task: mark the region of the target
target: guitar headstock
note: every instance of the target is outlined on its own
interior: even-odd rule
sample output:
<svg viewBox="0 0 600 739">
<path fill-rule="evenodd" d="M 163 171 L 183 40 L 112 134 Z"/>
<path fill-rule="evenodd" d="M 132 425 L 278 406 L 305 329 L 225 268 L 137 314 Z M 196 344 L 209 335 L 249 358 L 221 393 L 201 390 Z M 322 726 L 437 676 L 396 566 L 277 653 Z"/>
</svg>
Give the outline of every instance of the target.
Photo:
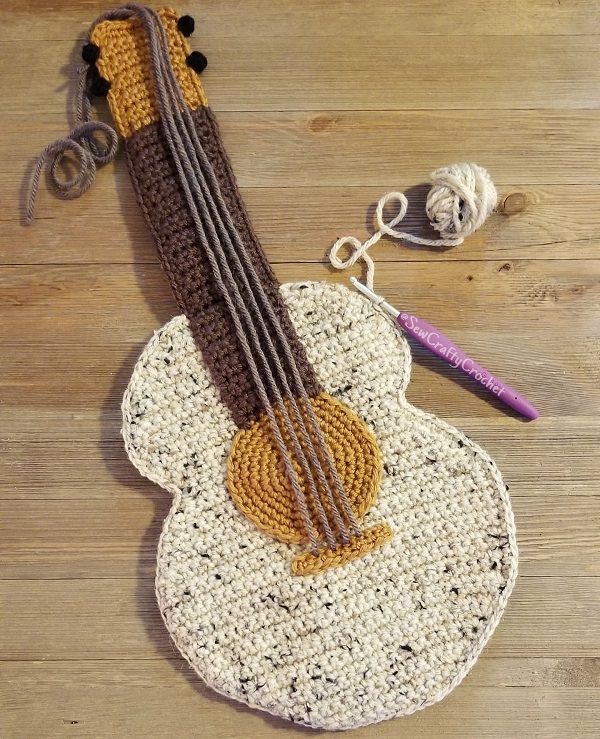
<svg viewBox="0 0 600 739">
<path fill-rule="evenodd" d="M 154 87 L 148 41 L 141 21 L 137 18 L 121 20 L 104 20 L 93 29 L 90 40 L 95 49 L 95 64 L 100 77 L 107 82 L 107 98 L 118 132 L 125 137 L 129 137 L 136 131 L 158 120 L 159 110 Z M 182 23 L 177 13 L 171 9 L 162 9 L 157 12 L 165 28 L 169 43 L 171 62 L 187 103 L 193 110 L 208 103 L 198 75 L 198 57 L 204 58 L 197 52 L 192 53 L 186 37 L 191 32 L 189 23 Z"/>
</svg>

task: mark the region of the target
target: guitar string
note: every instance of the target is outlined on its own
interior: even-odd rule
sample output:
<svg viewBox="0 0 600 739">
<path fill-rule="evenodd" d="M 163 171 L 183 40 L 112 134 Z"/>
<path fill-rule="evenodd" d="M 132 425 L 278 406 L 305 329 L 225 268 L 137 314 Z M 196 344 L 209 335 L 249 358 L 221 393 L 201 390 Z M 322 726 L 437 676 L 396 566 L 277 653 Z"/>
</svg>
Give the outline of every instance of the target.
<svg viewBox="0 0 600 739">
<path fill-rule="evenodd" d="M 278 355 L 272 343 L 270 335 L 264 323 L 253 293 L 248 282 L 245 272 L 241 264 L 236 251 L 231 242 L 230 237 L 224 230 L 224 226 L 221 220 L 215 204 L 210 191 L 204 179 L 202 171 L 198 170 L 199 161 L 196 161 L 196 166 L 194 169 L 194 173 L 199 181 L 198 183 L 202 188 L 204 197 L 212 207 L 212 218 L 206 211 L 206 202 L 202 199 L 199 200 L 199 204 L 205 216 L 207 222 L 211 231 L 211 236 L 216 239 L 215 244 L 219 244 L 218 238 L 214 228 L 213 219 L 220 227 L 221 235 L 225 237 L 224 241 L 228 246 L 231 254 L 241 275 L 251 301 L 254 306 L 255 312 L 259 320 L 259 325 L 262 329 L 268 345 L 276 365 L 290 396 L 297 420 L 300 424 L 305 442 L 307 443 L 310 451 L 314 453 L 314 447 L 311 439 L 305 428 L 303 428 L 304 424 L 297 405 L 294 398 L 291 394 L 289 386 Z M 169 65 L 169 70 L 173 79 L 168 81 L 171 87 L 170 93 L 173 102 L 177 102 L 177 108 L 187 112 L 189 116 L 189 112 L 185 101 L 181 95 L 179 100 L 173 99 L 175 93 L 173 87 L 175 84 L 179 87 L 168 61 L 164 60 L 163 65 Z M 263 296 L 264 300 L 271 312 L 276 328 L 285 343 L 285 337 L 278 320 L 274 313 L 272 306 L 265 293 Z M 291 365 L 296 372 L 296 378 L 304 392 L 306 405 L 312 409 L 312 405 L 301 382 L 301 380 L 295 362 Z M 313 463 L 320 474 L 320 481 L 323 486 L 327 485 L 318 457 L 313 456 Z M 206 155 L 196 135 L 195 147 L 200 149 L 200 155 L 204 157 L 209 168 L 208 171 L 215 175 L 206 158 Z M 336 519 L 336 523 L 339 529 L 346 540 L 348 539 L 348 535 L 344 530 L 344 525 L 338 512 Z M 168 44 L 165 31 L 159 20 L 157 20 L 159 31 L 163 36 L 163 42 L 165 46 Z M 237 235 L 240 242 L 240 250 L 243 256 L 248 256 L 242 244 L 234 224 L 231 221 L 231 226 L 234 230 L 235 235 Z M 181 152 L 185 161 L 191 147 L 187 145 Z M 187 134 L 187 143 L 192 144 L 189 137 L 190 131 L 185 129 L 182 133 Z M 332 496 L 328 499 L 334 511 L 335 502 Z M 222 202 L 223 207 L 230 218 L 229 212 L 223 200 Z M 351 516 L 353 515 L 351 511 L 347 499 L 345 495 L 348 508 Z M 361 532 L 356 523 L 355 529 L 355 533 Z M 193 125 L 193 120 L 190 115 L 188 123 Z M 254 272 L 254 275 L 257 281 L 259 280 L 258 275 Z M 251 271 L 255 271 L 251 262 L 250 262 Z M 258 282 L 259 285 L 262 289 L 262 283 Z M 217 194 L 220 195 L 220 189 Z M 289 350 L 289 344 L 286 348 Z M 225 266 L 228 268 L 226 261 Z M 293 362 L 293 354 L 291 358 Z M 317 428 L 320 430 L 317 423 Z"/>
<path fill-rule="evenodd" d="M 215 278 L 233 316 L 236 329 L 246 354 L 254 381 L 277 439 L 287 472 L 295 489 L 296 496 L 308 533 L 312 532 L 312 522 L 305 497 L 298 480 L 287 448 L 280 431 L 277 420 L 251 352 L 239 318 L 241 315 L 265 372 L 267 383 L 276 400 L 276 406 L 283 421 L 299 461 L 304 471 L 307 483 L 319 506 L 318 491 L 310 473 L 310 468 L 294 429 L 285 403 L 271 373 L 268 361 L 261 344 L 250 314 L 243 300 L 215 233 L 213 224 L 200 195 L 192 164 L 178 128 L 175 113 L 168 100 L 169 90 L 165 79 L 171 67 L 164 57 L 165 49 L 160 49 L 155 31 L 163 28 L 159 19 L 154 19 L 152 12 L 142 8 L 140 13 L 149 37 L 163 124 L 165 132 L 199 237 L 213 269 Z M 321 505 L 320 516 L 329 547 L 335 549 L 335 539 Z M 207 225 L 213 239 L 213 244 L 206 238 Z M 316 539 L 310 543 L 314 551 L 318 549 Z"/>
<path fill-rule="evenodd" d="M 86 76 L 86 67 L 80 70 L 80 76 L 75 95 L 75 120 L 91 129 L 78 144 L 81 125 L 76 126 L 70 136 L 54 143 L 45 149 L 39 157 L 34 169 L 26 211 L 26 222 L 30 223 L 33 218 L 33 210 L 42 167 L 51 156 L 50 165 L 51 180 L 59 184 L 55 170 L 62 156 L 69 150 L 73 150 L 80 160 L 81 172 L 71 181 L 64 184 L 64 197 L 76 197 L 84 192 L 92 183 L 95 173 L 95 161 L 100 161 L 94 154 L 94 147 L 98 146 L 98 142 L 92 137 L 96 130 L 104 130 L 106 126 L 107 146 L 111 146 L 111 157 L 106 156 L 107 161 L 114 156 L 116 149 L 116 132 L 110 126 L 91 120 L 91 105 L 85 90 Z M 317 539 L 304 495 L 297 478 L 285 443 L 270 404 L 267 393 L 261 383 L 244 333 L 237 324 L 237 317 L 228 299 L 229 295 L 223 294 L 236 328 L 236 334 L 244 352 L 258 393 L 266 412 L 291 485 L 312 551 L 318 551 Z M 134 4 L 106 11 L 96 18 L 88 30 L 88 39 L 96 25 L 105 20 L 122 20 L 136 14 L 140 16 L 147 30 L 151 33 L 153 22 L 144 19 L 146 8 Z M 329 546 L 335 547 L 335 540 L 332 533 L 328 535 L 327 526 L 324 533 Z M 198 237 L 202 243 L 208 245 L 203 238 L 201 223 L 195 223 Z M 160 55 L 155 55 L 156 60 L 160 63 Z M 211 261 L 207 248 L 205 248 L 210 263 Z M 216 277 L 215 265 L 211 264 Z M 281 406 L 285 416 L 285 405 Z M 184 192 L 186 183 L 182 181 Z M 266 376 L 271 377 L 268 370 Z M 157 23 L 162 27 L 157 17 Z"/>
<path fill-rule="evenodd" d="M 262 320 L 262 315 L 257 305 L 253 289 L 256 290 L 274 327 L 292 373 L 296 390 L 302 395 L 301 399 L 306 407 L 313 430 L 322 449 L 339 494 L 344 511 L 350 522 L 355 534 L 360 532 L 360 528 L 351 509 L 337 470 L 299 372 L 293 353 L 274 309 L 241 238 L 230 212 L 224 200 L 215 174 L 197 134 L 192 117 L 178 86 L 178 102 L 188 126 L 186 133 L 191 136 L 194 150 L 198 157 L 197 162 L 202 168 L 199 174 L 205 197 L 213 213 L 213 217 L 219 228 L 221 234 L 225 233 L 225 242 L 241 276 L 246 290 L 254 304 L 267 340 L 270 344 L 281 376 L 289 393 L 291 393 L 287 379 L 275 349 L 271 342 L 270 335 Z M 224 232 L 225 226 L 221 218 L 222 213 L 230 233 Z M 167 43 L 165 31 L 161 23 L 160 27 Z M 253 287 L 249 286 L 248 275 L 252 278 Z M 236 240 L 237 251 L 231 241 L 232 237 Z M 313 450 L 312 440 L 308 436 L 308 442 Z M 240 253 L 244 265 L 240 263 Z M 322 473 L 320 464 L 317 469 Z M 329 504 L 334 505 L 333 499 Z"/>
<path fill-rule="evenodd" d="M 352 525 L 353 533 L 359 533 L 360 529 L 355 519 L 332 457 L 324 438 L 317 418 L 303 383 L 290 346 L 270 300 L 255 269 L 252 261 L 244 245 L 222 196 L 215 174 L 196 132 L 193 119 L 184 100 L 181 96 L 178 102 L 186 119 L 187 128 L 184 132 L 187 137 L 186 151 L 190 150 L 196 154 L 195 171 L 203 191 L 203 195 L 211 210 L 213 216 L 209 221 L 211 227 L 216 223 L 225 244 L 242 280 L 277 368 L 278 373 L 291 400 L 292 407 L 304 441 L 314 459 L 316 453 L 311 436 L 304 424 L 304 420 L 291 390 L 279 356 L 272 342 L 270 334 L 265 324 L 253 290 L 256 290 L 272 322 L 292 373 L 297 391 L 301 396 L 300 400 L 309 417 L 326 463 L 330 468 L 344 512 Z M 337 513 L 336 504 L 326 480 L 321 464 L 317 464 L 316 469 L 319 481 L 328 494 L 328 502 L 332 510 L 337 527 L 347 539 L 348 535 L 343 522 Z M 227 231 L 216 205 L 220 205 L 221 209 L 231 233 Z M 249 285 L 248 274 L 253 279 L 253 288 Z M 237 250 L 231 240 L 232 236 L 237 243 Z M 160 27 L 164 35 L 162 23 Z"/>
<path fill-rule="evenodd" d="M 274 366 L 270 365 L 266 370 L 280 379 L 285 400 L 283 407 L 290 406 L 303 442 L 309 454 L 308 460 L 300 441 L 295 433 L 295 429 L 288 414 L 283 415 L 283 420 L 309 488 L 310 494 L 329 546 L 335 549 L 335 538 L 313 477 L 310 462 L 317 459 L 312 440 L 306 428 L 296 400 L 291 392 L 281 361 L 264 324 L 260 320 L 260 312 L 246 279 L 245 287 L 252 313 L 269 351 L 265 353 L 267 360 L 271 360 Z M 205 181 L 198 183 L 202 189 L 204 198 L 199 200 L 201 214 L 206 227 L 210 232 L 211 239 L 221 239 L 231 247 L 230 236 L 225 230 L 221 221 L 219 229 L 221 233 L 218 237 L 215 230 L 215 222 L 218 222 L 219 215 L 212 203 L 212 217 L 207 213 L 206 202 L 211 201 L 210 191 Z M 345 543 L 349 540 L 343 520 L 334 507 L 335 503 L 330 491 L 329 500 L 334 521 Z M 186 139 L 185 151 L 193 150 L 188 129 L 184 120 L 176 115 L 180 135 Z M 321 486 L 327 490 L 327 482 L 320 464 L 312 462 Z M 228 280 L 233 281 L 235 277 L 229 268 L 225 267 Z M 195 169 L 199 164 L 196 157 L 195 161 L 186 163 Z M 282 398 L 277 397 L 277 404 L 281 408 Z"/>
<path fill-rule="evenodd" d="M 327 543 L 333 550 L 336 544 L 313 477 L 277 383 L 270 370 L 269 357 L 275 366 L 318 479 L 327 496 L 333 519 L 344 542 L 350 537 L 338 509 L 322 467 L 323 460 L 329 469 L 340 504 L 354 534 L 360 533 L 360 528 L 351 508 L 336 467 L 299 372 L 293 353 L 271 302 L 248 254 L 222 196 L 216 176 L 197 134 L 193 120 L 170 62 L 168 39 L 159 17 L 151 9 L 132 4 L 103 13 L 95 20 L 89 31 L 104 20 L 116 20 L 138 15 L 147 31 L 157 87 L 162 96 L 163 126 L 192 215 L 197 233 L 229 310 L 259 396 L 266 412 L 302 517 L 311 549 L 318 550 L 313 521 L 278 422 L 236 311 L 241 312 L 264 369 L 269 387 L 277 402 L 275 406 L 282 418 L 303 471 Z M 65 151 L 71 149 L 80 159 L 82 176 L 65 185 L 63 197 L 76 196 L 88 188 L 95 174 L 95 162 L 104 163 L 114 157 L 116 134 L 112 128 L 91 119 L 91 106 L 85 91 L 85 75 L 81 74 L 76 98 L 76 119 L 79 123 L 69 137 L 46 148 L 36 164 L 27 209 L 27 221 L 31 221 L 36 191 L 43 164 L 51 156 L 51 179 L 57 179 L 55 169 Z M 215 221 L 239 273 L 269 350 L 266 355 L 215 230 Z M 302 409 L 297 404 L 246 273 L 244 266 L 248 272 L 282 348 L 287 365 L 291 372 Z M 219 250 L 217 264 L 205 231 L 206 223 Z M 312 437 L 305 425 L 304 414 L 308 417 L 320 449 L 321 459 L 315 450 Z M 105 148 L 93 136 L 96 130 L 102 130 L 108 139 Z M 232 235 L 242 255 L 243 267 L 232 241 Z M 202 212 L 192 207 L 195 194 Z M 189 158 L 182 135 L 194 156 Z M 169 95 L 177 113 L 169 119 L 174 110 L 168 103 Z M 232 289 L 233 301 L 228 293 L 228 284 Z M 225 225 L 221 218 L 219 207 L 225 218 Z M 187 173 L 193 186 L 185 178 Z M 224 280 L 221 269 L 227 274 Z"/>
<path fill-rule="evenodd" d="M 337 494 L 342 510 L 355 534 L 360 532 L 331 453 L 303 382 L 292 350 L 271 302 L 258 275 L 248 252 L 244 248 L 238 231 L 224 202 L 216 180 L 212 181 L 214 174 L 204 150 L 198 142 L 196 148 L 200 155 L 198 163 L 209 180 L 208 184 L 202 183 L 206 190 L 206 198 L 212 210 L 220 206 L 225 219 L 224 225 L 218 209 L 214 216 L 220 231 L 225 234 L 224 242 L 239 272 L 245 291 L 250 297 L 251 303 L 260 320 L 259 324 L 266 340 L 271 346 L 277 366 L 278 374 L 282 379 L 288 394 L 293 400 L 293 407 L 303 438 L 307 444 L 311 453 L 316 453 L 312 437 L 313 433 L 321 456 L 320 463 L 315 466 L 320 482 L 327 495 L 329 505 L 335 517 L 339 529 L 345 531 L 336 513 L 337 507 L 332 492 Z M 262 312 L 256 301 L 256 294 L 260 300 L 269 320 L 273 326 L 287 366 L 291 373 L 294 389 L 299 396 L 301 411 L 297 405 L 278 354 L 272 343 L 270 333 L 263 319 Z M 329 485 L 323 469 L 324 464 L 333 482 L 333 491 Z M 188 124 L 193 132 L 193 137 L 198 139 L 192 120 Z M 238 248 L 230 241 L 233 236 Z M 306 419 L 311 430 L 306 429 Z"/>
<path fill-rule="evenodd" d="M 25 222 L 31 224 L 39 181 L 44 164 L 49 161 L 49 177 L 56 186 L 58 193 L 64 197 L 77 197 L 87 190 L 93 181 L 97 163 L 103 163 L 113 158 L 116 151 L 117 135 L 113 128 L 98 121 L 91 121 L 91 105 L 86 93 L 86 68 L 82 66 L 75 96 L 75 117 L 77 124 L 69 136 L 46 147 L 34 166 L 26 209 Z M 227 291 L 223 289 L 223 296 L 233 319 L 237 336 L 245 356 L 258 393 L 268 418 L 292 488 L 309 542 L 310 549 L 314 552 L 318 551 L 317 537 L 304 495 L 291 462 L 291 458 L 256 366 L 247 340 Z M 97 17 L 88 30 L 88 40 L 94 28 L 104 20 L 121 20 L 136 15 L 140 16 L 145 26 L 151 34 L 152 23 L 144 19 L 145 7 L 131 5 L 107 11 Z M 79 158 L 79 170 L 74 178 L 66 182 L 59 179 L 56 168 L 67 151 L 72 151 Z M 199 218 L 196 213 L 195 223 L 197 234 L 206 252 L 217 281 L 219 276 L 217 267 L 211 260 Z M 105 156 L 99 151 L 101 144 L 93 137 L 97 130 L 103 131 L 107 139 Z M 185 176 L 182 171 L 180 178 L 186 197 L 191 196 L 186 187 Z M 335 541 L 332 534 L 327 543 L 335 548 Z M 285 405 L 280 406 L 285 417 Z M 272 380 L 268 370 L 265 375 Z M 160 55 L 154 54 L 159 61 Z"/>
</svg>

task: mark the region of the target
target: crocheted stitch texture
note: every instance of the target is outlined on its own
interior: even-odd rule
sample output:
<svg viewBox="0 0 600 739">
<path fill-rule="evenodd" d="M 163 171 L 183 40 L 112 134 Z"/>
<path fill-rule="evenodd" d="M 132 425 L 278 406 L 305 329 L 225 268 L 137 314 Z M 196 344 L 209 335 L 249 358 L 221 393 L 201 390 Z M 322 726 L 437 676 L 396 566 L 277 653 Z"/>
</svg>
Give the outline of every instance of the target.
<svg viewBox="0 0 600 739">
<path fill-rule="evenodd" d="M 284 542 L 301 542 L 304 537 L 303 528 L 284 468 L 280 464 L 278 451 L 273 441 L 268 421 L 263 414 L 248 429 L 240 430 L 234 438 L 228 461 L 228 489 L 241 511 L 263 530 Z M 366 425 L 345 405 L 323 392 L 311 401 L 325 438 L 329 446 L 351 506 L 360 521 L 377 496 L 381 478 L 381 455 L 375 439 Z"/>
<path fill-rule="evenodd" d="M 160 125 L 152 124 L 131 136 L 125 143 L 128 164 L 140 206 L 155 239 L 162 265 L 168 277 L 182 313 L 187 316 L 193 336 L 223 401 L 240 427 L 248 426 L 262 409 L 246 360 L 235 334 L 233 319 L 220 291 L 193 226 L 192 218 Z M 214 117 L 209 108 L 202 107 L 192 113 L 195 126 L 219 182 L 220 190 L 251 259 L 288 339 L 308 393 L 314 396 L 321 391 L 313 370 L 306 357 L 304 348 L 293 330 L 286 310 L 280 298 L 278 284 L 251 225 Z"/>
<path fill-rule="evenodd" d="M 217 691 L 252 706 L 312 727 L 341 730 L 411 713 L 440 700 L 464 678 L 499 621 L 516 578 L 517 546 L 508 493 L 495 464 L 482 449 L 442 420 L 412 407 L 403 396 L 409 379 L 410 355 L 407 343 L 395 327 L 366 300 L 340 286 L 304 282 L 280 288 L 293 320 L 324 389 L 354 410 L 371 428 L 383 453 L 384 472 L 378 499 L 365 518 L 365 527 L 387 522 L 395 533 L 391 541 L 367 556 L 315 575 L 292 575 L 289 562 L 301 547 L 280 542 L 263 533 L 238 511 L 226 488 L 226 460 L 237 429 L 227 408 L 222 404 L 197 351 L 185 317 L 176 317 L 154 335 L 137 364 L 123 402 L 125 444 L 130 457 L 141 472 L 173 493 L 173 503 L 159 543 L 156 590 L 161 613 L 174 642 L 198 674 Z"/>
<path fill-rule="evenodd" d="M 154 87 L 149 49 L 145 34 L 141 32 L 141 22 L 137 19 L 104 21 L 94 28 L 90 40 L 100 48 L 100 57 L 97 62 L 98 70 L 103 77 L 112 83 L 108 96 L 112 114 L 118 131 L 124 138 L 158 120 L 158 110 L 155 102 Z M 187 103 L 193 110 L 208 103 L 198 75 L 186 65 L 186 58 L 191 50 L 188 41 L 177 29 L 178 14 L 172 9 L 162 9 L 157 11 L 164 25 L 169 43 L 170 61 L 176 73 Z"/>
</svg>

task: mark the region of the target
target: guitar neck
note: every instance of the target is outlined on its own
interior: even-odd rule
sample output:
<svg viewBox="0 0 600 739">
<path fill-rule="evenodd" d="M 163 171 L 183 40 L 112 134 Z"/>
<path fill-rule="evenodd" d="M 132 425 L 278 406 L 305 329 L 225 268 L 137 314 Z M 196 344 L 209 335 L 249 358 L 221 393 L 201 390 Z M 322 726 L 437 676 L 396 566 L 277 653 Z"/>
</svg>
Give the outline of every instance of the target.
<svg viewBox="0 0 600 739">
<path fill-rule="evenodd" d="M 233 327 L 233 318 L 195 230 L 192 216 L 168 144 L 160 117 L 147 38 L 141 22 L 135 19 L 100 22 L 93 30 L 91 41 L 101 49 L 97 65 L 100 75 L 110 82 L 108 101 L 118 131 L 124 138 L 128 166 L 140 206 L 156 243 L 160 258 L 180 308 L 188 319 L 192 334 L 222 398 L 238 426 L 246 427 L 263 409 L 252 382 L 251 374 Z M 252 227 L 222 142 L 217 123 L 209 107 L 198 75 L 185 63 L 190 51 L 187 40 L 177 28 L 177 16 L 171 9 L 157 11 L 168 36 L 170 60 L 192 118 L 194 129 L 214 173 L 210 196 L 223 201 L 249 258 L 287 338 L 309 395 L 317 395 L 321 389 L 281 298 L 278 284 Z"/>
</svg>

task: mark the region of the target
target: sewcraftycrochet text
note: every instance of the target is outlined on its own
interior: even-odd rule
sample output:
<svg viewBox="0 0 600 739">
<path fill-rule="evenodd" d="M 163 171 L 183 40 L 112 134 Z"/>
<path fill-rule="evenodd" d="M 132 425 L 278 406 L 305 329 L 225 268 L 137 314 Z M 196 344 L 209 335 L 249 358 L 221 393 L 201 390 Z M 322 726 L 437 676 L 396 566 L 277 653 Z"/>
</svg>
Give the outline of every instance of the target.
<svg viewBox="0 0 600 739">
<path fill-rule="evenodd" d="M 462 351 L 448 341 L 446 337 L 441 337 L 440 333 L 430 327 L 425 328 L 419 324 L 419 319 L 415 316 L 404 312 L 399 315 L 403 324 L 420 336 L 436 353 L 446 358 L 451 366 L 456 369 L 461 369 L 484 387 L 499 397 L 501 397 L 506 388 L 491 374 L 484 370 Z"/>
</svg>

